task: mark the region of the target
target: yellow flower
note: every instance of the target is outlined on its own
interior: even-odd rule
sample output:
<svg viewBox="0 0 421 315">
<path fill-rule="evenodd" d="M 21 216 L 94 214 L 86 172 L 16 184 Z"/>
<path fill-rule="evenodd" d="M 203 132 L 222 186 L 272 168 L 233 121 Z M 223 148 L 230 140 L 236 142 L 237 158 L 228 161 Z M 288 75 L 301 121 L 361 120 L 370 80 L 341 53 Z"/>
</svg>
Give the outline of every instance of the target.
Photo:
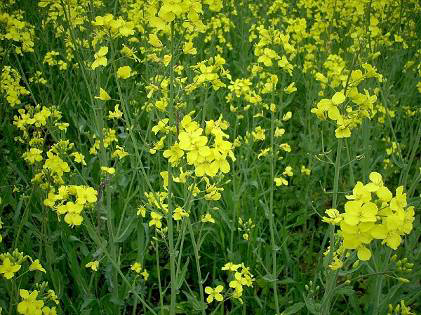
<svg viewBox="0 0 421 315">
<path fill-rule="evenodd" d="M 241 268 L 241 264 L 234 264 L 231 262 L 229 262 L 225 264 L 221 269 L 221 270 L 236 271 L 237 271 L 240 266 Z"/>
<path fill-rule="evenodd" d="M 141 274 L 143 277 L 145 281 L 147 281 L 149 277 L 149 272 L 148 274 L 147 270 L 144 270 Z"/>
<path fill-rule="evenodd" d="M 336 92 L 333 96 L 331 100 L 332 103 L 337 106 L 338 105 L 342 104 L 345 100 L 346 98 L 343 92 L 344 91 L 339 91 L 341 92 Z"/>
<path fill-rule="evenodd" d="M 29 266 L 29 270 L 32 271 L 36 270 L 46 273 L 46 270 L 44 269 L 39 261 L 39 259 L 36 259 L 36 260 L 32 262 L 33 263 Z"/>
<path fill-rule="evenodd" d="M 115 168 L 111 167 L 109 167 L 101 166 L 101 171 L 103 171 L 104 172 L 113 175 L 111 174 L 115 174 Z"/>
<path fill-rule="evenodd" d="M 119 67 L 117 71 L 117 78 L 123 79 L 127 79 L 132 76 L 132 71 L 130 66 L 121 66 L 123 67 Z"/>
<path fill-rule="evenodd" d="M 17 307 L 17 311 L 19 314 L 30 315 L 42 314 L 42 310 L 41 310 L 44 304 L 45 303 L 41 300 L 37 300 L 38 293 L 37 289 L 32 292 L 30 294 L 28 290 L 20 289 L 20 295 L 23 300 L 19 303 Z"/>
<path fill-rule="evenodd" d="M 291 150 L 292 150 L 290 145 L 287 143 L 284 143 L 280 144 L 280 149 L 281 149 L 286 152 L 291 152 Z"/>
<path fill-rule="evenodd" d="M 291 94 L 295 92 L 296 90 L 297 92 L 297 88 L 295 86 L 295 82 L 292 82 L 288 87 L 284 88 L 284 90 L 287 94 Z"/>
<path fill-rule="evenodd" d="M 214 299 L 217 301 L 222 301 L 223 299 L 223 297 L 221 293 L 222 292 L 224 288 L 222 285 L 218 285 L 215 289 L 212 289 L 212 288 L 208 286 L 205 288 L 205 292 L 210 295 L 207 298 L 207 303 L 212 303 Z"/>
<path fill-rule="evenodd" d="M 211 214 L 207 213 L 203 215 L 202 214 L 201 221 L 201 222 L 205 223 L 207 222 L 211 223 L 215 223 L 215 221 L 213 217 L 212 218 Z"/>
<path fill-rule="evenodd" d="M 324 212 L 328 215 L 328 217 L 324 217 L 323 216 L 322 221 L 330 224 L 337 224 L 341 222 L 343 218 L 342 217 L 337 209 L 331 208 L 333 209 L 328 209 Z"/>
<path fill-rule="evenodd" d="M 84 155 L 78 152 L 74 152 L 69 155 L 72 156 L 73 156 L 76 163 L 81 163 L 82 165 L 86 165 L 86 163 L 84 159 Z"/>
<path fill-rule="evenodd" d="M 293 175 L 293 171 L 291 166 L 287 166 L 282 174 L 282 175 L 292 177 Z"/>
<path fill-rule="evenodd" d="M 330 269 L 333 270 L 337 270 L 341 268 L 342 268 L 343 264 L 343 262 L 335 255 L 333 258 L 333 260 L 329 266 Z"/>
<path fill-rule="evenodd" d="M 371 201 L 371 194 L 369 190 L 367 190 L 365 186 L 362 182 L 358 181 L 356 185 L 354 186 L 352 195 L 346 195 L 345 197 L 349 200 L 359 200 L 363 202 L 363 203 L 366 202 Z"/>
<path fill-rule="evenodd" d="M 56 308 L 57 307 L 53 307 L 51 308 L 47 306 L 44 306 L 42 309 L 42 311 L 43 315 L 57 315 Z"/>
<path fill-rule="evenodd" d="M 144 219 L 146 216 L 146 208 L 143 206 L 139 206 L 137 211 L 137 215 L 140 216 L 142 216 Z"/>
<path fill-rule="evenodd" d="M 361 222 L 376 222 L 376 217 L 378 209 L 375 203 L 369 202 L 363 204 L 363 202 L 359 200 L 355 200 L 353 201 L 349 201 L 345 204 L 345 208 L 344 221 L 349 225 L 353 226 L 358 224 Z"/>
<path fill-rule="evenodd" d="M 282 120 L 283 121 L 287 121 L 291 119 L 292 117 L 292 112 L 288 111 L 287 113 L 283 115 Z"/>
<path fill-rule="evenodd" d="M 5 258 L 0 266 L 0 274 L 3 274 L 3 277 L 7 279 L 11 279 L 14 275 L 16 272 L 20 270 L 21 266 L 20 264 L 16 264 L 13 262 L 11 262 L 9 258 Z"/>
<path fill-rule="evenodd" d="M 149 226 L 151 226 L 155 225 L 157 229 L 162 227 L 162 225 L 161 221 L 162 217 L 163 216 L 158 213 L 153 211 L 151 213 L 151 220 L 149 222 Z"/>
<path fill-rule="evenodd" d="M 33 164 L 37 161 L 42 161 L 42 157 L 41 154 L 43 151 L 39 149 L 35 148 L 31 148 L 28 152 L 25 152 L 22 156 L 29 164 Z"/>
<path fill-rule="evenodd" d="M 276 137 L 280 137 L 285 134 L 285 129 L 283 128 L 278 128 L 278 126 L 275 130 L 274 135 Z"/>
<path fill-rule="evenodd" d="M 131 270 L 137 273 L 140 273 L 142 268 L 142 265 L 140 263 L 136 262 L 135 263 L 131 265 Z"/>
<path fill-rule="evenodd" d="M 156 48 L 162 48 L 163 46 L 162 42 L 160 40 L 157 36 L 156 34 L 149 34 L 149 44 Z"/>
<path fill-rule="evenodd" d="M 288 186 L 288 182 L 285 178 L 281 177 L 276 177 L 275 179 L 274 177 L 274 181 L 276 185 L 277 186 L 281 186 L 283 185 Z"/>
<path fill-rule="evenodd" d="M 189 214 L 184 210 L 180 207 L 177 207 L 174 211 L 173 216 L 174 220 L 179 221 L 180 219 L 181 221 L 183 217 L 189 217 Z"/>
<path fill-rule="evenodd" d="M 97 196 L 98 192 L 92 187 L 86 186 L 76 186 L 76 194 L 77 196 L 76 203 L 79 204 L 93 203 L 97 201 Z"/>
<path fill-rule="evenodd" d="M 109 111 L 108 119 L 118 119 L 122 118 L 123 113 L 119 110 L 119 104 L 116 104 L 114 109 L 114 113 L 113 111 Z"/>
<path fill-rule="evenodd" d="M 185 54 L 196 55 L 197 53 L 197 49 L 194 47 L 192 42 L 190 41 L 185 43 L 184 43 L 183 47 L 183 51 Z"/>
<path fill-rule="evenodd" d="M 111 100 L 111 97 L 109 95 L 104 89 L 100 88 L 99 96 L 95 96 L 95 99 L 99 99 L 103 101 Z"/>
<path fill-rule="evenodd" d="M 351 130 L 346 125 L 342 124 L 340 124 L 335 130 L 335 134 L 336 138 L 347 138 L 351 137 Z"/>
<path fill-rule="evenodd" d="M 311 174 L 311 170 L 305 166 L 303 165 L 301 165 L 301 170 L 300 168 L 301 174 L 308 176 Z"/>
<path fill-rule="evenodd" d="M 95 59 L 91 66 L 91 69 L 94 70 L 98 67 L 101 66 L 106 66 L 107 64 L 107 59 L 106 55 L 108 52 L 108 47 L 104 46 L 102 46 L 96 54 L 95 52 Z"/>
<path fill-rule="evenodd" d="M 99 261 L 97 260 L 93 261 L 92 261 L 86 264 L 85 266 L 86 268 L 90 268 L 94 271 L 97 271 L 99 266 Z"/>
<path fill-rule="evenodd" d="M 358 259 L 363 261 L 367 261 L 371 258 L 371 254 L 372 255 L 370 250 L 364 246 L 361 246 L 357 248 L 357 253 Z"/>
<path fill-rule="evenodd" d="M 184 154 L 184 151 L 180 148 L 179 143 L 174 143 L 171 147 L 163 152 L 163 156 L 168 159 L 169 162 L 172 166 L 176 166 L 179 162 L 181 158 Z"/>
</svg>

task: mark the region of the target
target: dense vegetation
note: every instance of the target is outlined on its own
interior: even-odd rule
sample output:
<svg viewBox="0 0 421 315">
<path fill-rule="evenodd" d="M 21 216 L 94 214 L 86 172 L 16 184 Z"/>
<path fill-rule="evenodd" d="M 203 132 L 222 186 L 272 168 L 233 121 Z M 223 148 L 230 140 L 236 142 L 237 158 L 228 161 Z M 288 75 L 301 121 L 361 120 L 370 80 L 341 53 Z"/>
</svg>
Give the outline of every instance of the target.
<svg viewBox="0 0 421 315">
<path fill-rule="evenodd" d="M 414 314 L 421 308 L 419 222 L 421 163 L 421 4 L 415 0 L 294 0 L 158 0 L 3 0 L 0 9 L 0 314 Z"/>
</svg>

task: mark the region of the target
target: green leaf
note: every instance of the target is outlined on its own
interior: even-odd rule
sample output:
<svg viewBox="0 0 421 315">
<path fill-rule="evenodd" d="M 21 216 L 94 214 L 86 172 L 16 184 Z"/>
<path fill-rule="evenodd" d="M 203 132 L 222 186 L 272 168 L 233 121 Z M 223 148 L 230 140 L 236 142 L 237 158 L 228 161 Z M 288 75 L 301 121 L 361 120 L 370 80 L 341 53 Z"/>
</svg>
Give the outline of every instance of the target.
<svg viewBox="0 0 421 315">
<path fill-rule="evenodd" d="M 302 309 L 305 305 L 305 303 L 301 302 L 299 302 L 292 305 L 282 312 L 281 315 L 286 315 L 295 314 Z"/>
</svg>

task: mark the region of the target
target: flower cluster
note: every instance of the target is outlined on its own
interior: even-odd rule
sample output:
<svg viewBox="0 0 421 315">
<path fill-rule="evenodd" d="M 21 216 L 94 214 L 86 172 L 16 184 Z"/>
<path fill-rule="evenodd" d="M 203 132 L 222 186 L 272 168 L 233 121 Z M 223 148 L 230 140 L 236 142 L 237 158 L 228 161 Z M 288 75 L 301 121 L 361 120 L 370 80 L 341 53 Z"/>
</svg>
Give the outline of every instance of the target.
<svg viewBox="0 0 421 315">
<path fill-rule="evenodd" d="M 47 306 L 48 304 L 57 305 L 60 303 L 55 292 L 47 287 L 49 283 L 45 282 L 40 283 L 35 285 L 36 289 L 32 291 L 21 289 L 19 290 L 19 294 L 22 300 L 18 303 L 17 308 L 18 314 L 29 315 L 57 315 L 57 311 L 56 306 Z"/>
<path fill-rule="evenodd" d="M 351 136 L 351 130 L 362 124 L 363 119 L 367 118 L 371 119 L 375 112 L 375 104 L 378 97 L 374 94 L 370 94 L 368 90 L 364 89 L 363 93 L 360 92 L 359 86 L 365 79 L 374 78 L 380 82 L 384 81 L 382 75 L 377 72 L 376 68 L 369 64 L 362 64 L 362 71 L 360 69 L 349 71 L 345 68 L 345 63 L 339 56 L 331 55 L 325 63 L 325 67 L 327 70 L 327 76 L 319 72 L 315 74 L 316 79 L 320 82 L 323 89 L 327 86 L 338 91 L 330 98 L 321 99 L 311 111 L 315 115 L 322 120 L 330 119 L 336 123 L 335 137 L 340 138 L 346 138 Z"/>
<path fill-rule="evenodd" d="M 244 220 L 240 217 L 238 220 L 238 226 L 239 224 L 238 231 L 243 234 L 242 235 L 243 239 L 248 241 L 250 238 L 250 234 L 255 227 L 256 226 L 252 219 L 250 217 L 248 220 Z"/>
<path fill-rule="evenodd" d="M 163 0 L 161 6 L 158 8 L 158 2 L 152 3 L 146 7 L 147 18 L 149 25 L 158 31 L 161 30 L 167 33 L 170 33 L 170 23 L 177 19 L 177 18 L 183 20 L 183 27 L 187 29 L 193 29 L 204 32 L 205 28 L 200 16 L 203 12 L 201 1 L 195 0 Z"/>
<path fill-rule="evenodd" d="M 48 197 L 44 201 L 44 205 L 49 207 L 56 211 L 57 215 L 64 215 L 64 221 L 71 226 L 79 225 L 83 222 L 82 211 L 86 208 L 93 205 L 97 200 L 97 192 L 94 188 L 87 186 L 68 185 L 70 186 L 61 185 L 56 193 L 54 189 L 48 193 Z"/>
<path fill-rule="evenodd" d="M 399 186 L 396 190 L 395 196 L 393 196 L 390 190 L 384 185 L 381 174 L 372 171 L 369 176 L 370 182 L 364 185 L 362 182 L 358 182 L 353 189 L 353 194 L 345 196 L 348 200 L 345 204 L 345 212 L 341 213 L 336 209 L 330 209 L 326 210 L 327 217 L 323 217 L 323 221 L 331 224 L 340 225 L 340 230 L 339 234 L 342 242 L 339 253 L 345 250 L 356 250 L 358 258 L 363 261 L 369 260 L 372 254 L 369 248 L 370 243 L 376 239 L 380 240 L 395 251 L 401 243 L 402 236 L 411 232 L 414 219 L 414 207 L 407 205 L 406 193 L 403 192 L 403 186 Z M 338 256 L 334 258 L 338 261 Z"/>
<path fill-rule="evenodd" d="M 136 274 L 141 275 L 142 275 L 144 280 L 147 281 L 149 277 L 149 272 L 148 274 L 147 270 L 142 268 L 142 265 L 138 262 L 136 262 L 131 265 L 130 269 L 136 273 Z M 141 270 L 143 269 L 143 271 Z"/>
<path fill-rule="evenodd" d="M 230 137 L 224 132 L 228 127 L 228 123 L 221 118 L 217 121 L 211 120 L 206 122 L 206 129 L 200 128 L 198 123 L 192 120 L 191 115 L 186 115 L 182 120 L 180 126 L 180 132 L 178 136 L 178 141 L 163 153 L 171 165 L 176 166 L 180 163 L 182 158 L 186 157 L 187 164 L 194 166 L 195 175 L 199 177 L 208 176 L 212 177 L 217 175 L 219 172 L 226 173 L 230 172 L 230 166 L 227 158 L 236 161 L 232 149 L 232 143 L 226 140 Z M 214 140 L 212 145 L 208 145 L 209 138 L 212 134 Z"/>
<path fill-rule="evenodd" d="M 21 103 L 20 97 L 24 96 L 29 94 L 29 91 L 24 87 L 20 85 L 21 77 L 19 73 L 16 70 L 9 66 L 5 66 L 2 71 L 0 78 L 0 92 L 5 95 L 6 100 L 12 108 L 13 107 Z"/>
<path fill-rule="evenodd" d="M 9 14 L 5 12 L 0 12 L 0 42 L 6 40 L 13 41 L 13 45 L 16 53 L 22 55 L 23 52 L 33 52 L 35 34 L 35 30 L 34 26 L 23 20 L 23 16 L 22 11 L 16 10 L 14 14 Z"/>
<path fill-rule="evenodd" d="M 254 276 L 250 273 L 250 268 L 245 266 L 244 263 L 239 264 L 235 264 L 231 262 L 228 262 L 220 269 L 227 272 L 229 276 L 229 288 L 233 289 L 232 296 L 233 298 L 239 300 L 241 304 L 243 302 L 241 298 L 243 294 L 244 287 L 253 287 Z"/>
</svg>

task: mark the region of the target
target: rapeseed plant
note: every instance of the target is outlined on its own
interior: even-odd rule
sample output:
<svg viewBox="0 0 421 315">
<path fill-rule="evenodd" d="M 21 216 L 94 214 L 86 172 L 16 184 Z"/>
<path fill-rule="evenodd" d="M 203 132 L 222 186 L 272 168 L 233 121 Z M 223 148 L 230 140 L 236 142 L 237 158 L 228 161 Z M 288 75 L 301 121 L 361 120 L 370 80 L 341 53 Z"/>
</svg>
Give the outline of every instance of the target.
<svg viewBox="0 0 421 315">
<path fill-rule="evenodd" d="M 419 146 L 421 134 L 418 105 L 421 92 L 417 14 L 421 9 L 417 1 L 327 1 L 299 0 L 293 5 L 287 1 L 156 0 L 123 0 L 114 6 L 101 0 L 52 0 L 26 1 L 4 0 L 0 5 L 0 99 L 1 152 L 0 210 L 0 309 L 11 314 L 85 314 L 235 313 L 389 314 L 411 314 L 418 308 L 416 279 L 419 194 Z M 322 217 L 317 209 L 327 209 Z"/>
</svg>

